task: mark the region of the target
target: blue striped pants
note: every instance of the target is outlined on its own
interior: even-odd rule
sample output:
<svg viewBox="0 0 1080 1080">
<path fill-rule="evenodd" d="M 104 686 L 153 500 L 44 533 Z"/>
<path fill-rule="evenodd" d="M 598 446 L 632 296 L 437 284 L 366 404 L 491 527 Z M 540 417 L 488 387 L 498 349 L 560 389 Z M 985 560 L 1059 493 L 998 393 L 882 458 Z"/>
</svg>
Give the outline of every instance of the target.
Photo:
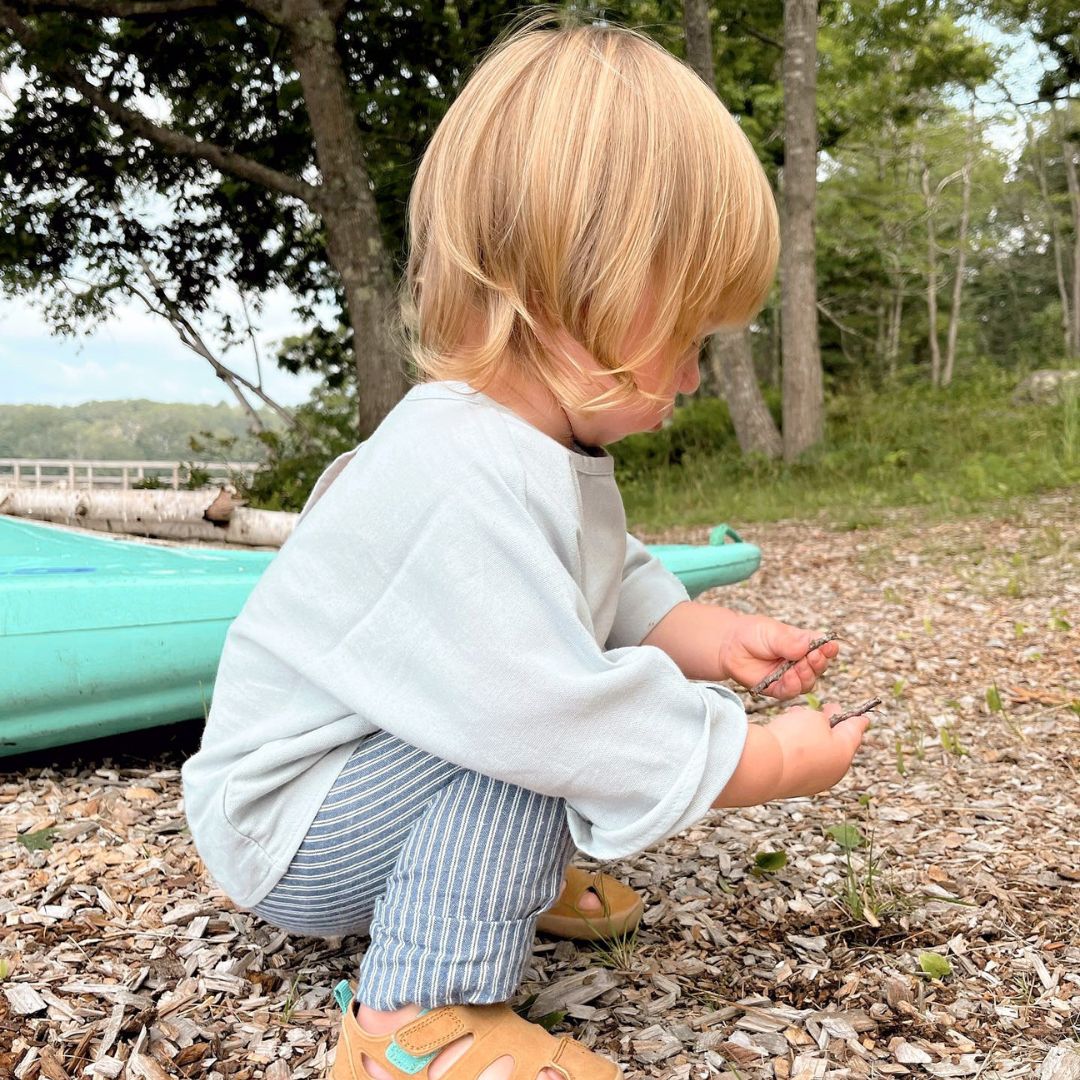
<svg viewBox="0 0 1080 1080">
<path fill-rule="evenodd" d="M 449 1004 L 485 1004 L 509 1000 L 515 994 L 532 948 L 536 920 L 559 896 L 563 875 L 574 850 L 561 800 L 498 781 L 439 759 L 382 731 L 364 738 L 347 761 L 284 876 L 252 911 L 272 924 L 292 932 L 326 937 L 368 932 L 371 940 L 361 963 L 357 999 L 372 1008 L 389 1011 L 411 1002 L 430 1009 Z"/>
</svg>

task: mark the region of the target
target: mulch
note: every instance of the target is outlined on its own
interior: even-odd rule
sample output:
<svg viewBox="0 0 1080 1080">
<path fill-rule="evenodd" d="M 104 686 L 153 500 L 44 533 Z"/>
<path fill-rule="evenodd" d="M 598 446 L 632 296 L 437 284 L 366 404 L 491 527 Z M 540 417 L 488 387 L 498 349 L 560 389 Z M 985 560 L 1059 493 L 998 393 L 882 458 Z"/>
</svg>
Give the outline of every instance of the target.
<svg viewBox="0 0 1080 1080">
<path fill-rule="evenodd" d="M 743 534 L 763 548 L 763 569 L 750 580 L 702 599 L 842 634 L 842 654 L 814 693 L 850 708 L 875 695 L 883 698 L 851 774 L 826 795 L 713 814 L 685 833 L 630 860 L 604 866 L 646 897 L 646 912 L 636 940 L 605 949 L 539 937 L 516 1003 L 532 1017 L 619 1060 L 628 1077 L 812 1080 L 889 1076 L 1080 1080 L 1080 589 L 1077 490 L 1020 501 L 977 518 L 928 525 L 914 512 L 893 512 L 884 526 L 840 533 L 817 521 L 746 527 Z M 276 1080 L 325 1076 L 338 1032 L 332 986 L 353 973 L 365 940 L 293 937 L 234 907 L 207 879 L 185 827 L 178 767 L 198 744 L 199 723 L 0 761 L 0 1077 Z M 649 540 L 704 540 L 706 530 L 679 530 Z"/>
</svg>

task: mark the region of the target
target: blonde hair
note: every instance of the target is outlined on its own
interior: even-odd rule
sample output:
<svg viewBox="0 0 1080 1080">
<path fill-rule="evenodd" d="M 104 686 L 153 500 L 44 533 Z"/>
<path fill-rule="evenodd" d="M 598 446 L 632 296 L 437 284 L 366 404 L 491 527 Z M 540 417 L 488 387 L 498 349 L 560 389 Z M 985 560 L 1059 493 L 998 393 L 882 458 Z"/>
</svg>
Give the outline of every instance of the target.
<svg viewBox="0 0 1080 1080">
<path fill-rule="evenodd" d="M 478 65 L 438 126 L 419 166 L 407 206 L 409 255 L 399 299 L 407 347 L 422 380 L 461 379 L 481 391 L 510 363 L 518 374 L 541 381 L 563 406 L 586 410 L 610 408 L 641 396 L 633 373 L 658 350 L 668 350 L 667 377 L 706 325 L 749 323 L 769 293 L 779 250 L 777 215 L 771 189 L 750 143 L 713 91 L 693 70 L 639 30 L 607 25 L 572 25 L 559 13 L 531 9 L 523 25 L 509 27 Z M 590 397 L 541 344 L 534 327 L 566 332 L 615 378 L 615 388 Z M 648 299 L 652 323 L 632 355 L 618 355 L 638 309 Z M 482 328 L 479 340 L 465 340 L 471 317 Z"/>
</svg>

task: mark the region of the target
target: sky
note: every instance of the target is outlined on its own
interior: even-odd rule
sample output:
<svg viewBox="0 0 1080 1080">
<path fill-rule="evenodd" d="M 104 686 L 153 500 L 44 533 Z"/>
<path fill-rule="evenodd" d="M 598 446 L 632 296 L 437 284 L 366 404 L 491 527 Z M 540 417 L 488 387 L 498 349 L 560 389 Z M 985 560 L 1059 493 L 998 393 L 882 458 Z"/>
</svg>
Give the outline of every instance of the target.
<svg viewBox="0 0 1080 1080">
<path fill-rule="evenodd" d="M 97 330 L 72 338 L 53 337 L 37 308 L 26 299 L 0 297 L 0 404 L 37 404 L 72 405 L 92 400 L 146 398 L 157 401 L 235 404 L 235 398 L 214 374 L 208 362 L 183 346 L 172 327 L 164 320 L 147 312 L 137 301 L 122 306 Z M 266 296 L 262 315 L 253 316 L 262 362 L 263 384 L 267 394 L 285 406 L 304 402 L 318 380 L 313 374 L 295 376 L 280 370 L 272 360 L 276 342 L 312 328 L 293 317 L 289 295 L 280 289 Z M 975 33 L 999 45 L 1011 44 L 1017 50 L 1005 75 L 1015 99 L 1028 102 L 1034 97 L 1042 64 L 1033 46 L 1005 36 L 982 22 L 971 26 Z M 222 361 L 255 382 L 256 367 L 251 347 L 224 351 L 209 333 L 204 336 Z M 17 71 L 0 72 L 0 101 L 17 93 L 21 81 Z M 1021 133 L 1004 125 L 995 132 L 995 140 L 1005 147 L 1015 145 Z M 239 314 L 239 298 L 221 295 L 220 304 Z M 320 312 L 320 318 L 329 324 L 330 310 Z M 991 112 L 991 106 L 981 105 L 980 114 Z"/>
<path fill-rule="evenodd" d="M 118 308 L 116 314 L 92 333 L 73 338 L 53 337 L 38 310 L 25 300 L 0 297 L 0 404 L 35 404 L 72 405 L 92 400 L 146 398 L 154 401 L 237 404 L 235 398 L 204 359 L 185 347 L 168 322 L 135 303 Z M 283 406 L 304 402 L 319 379 L 314 374 L 292 375 L 279 369 L 272 359 L 274 346 L 279 339 L 311 329 L 291 315 L 289 295 L 281 288 L 267 296 L 263 316 L 254 316 L 265 392 Z M 210 333 L 202 335 L 222 362 L 254 383 L 258 380 L 253 348 L 227 350 L 217 348 Z"/>
</svg>

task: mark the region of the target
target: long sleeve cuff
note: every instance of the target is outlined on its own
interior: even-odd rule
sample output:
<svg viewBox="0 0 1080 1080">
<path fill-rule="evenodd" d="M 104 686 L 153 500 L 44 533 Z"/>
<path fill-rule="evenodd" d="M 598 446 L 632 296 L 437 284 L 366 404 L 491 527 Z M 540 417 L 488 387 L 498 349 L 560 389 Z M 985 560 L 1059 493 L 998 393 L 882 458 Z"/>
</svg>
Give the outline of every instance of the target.
<svg viewBox="0 0 1080 1080">
<path fill-rule="evenodd" d="M 628 533 L 626 558 L 615 618 L 606 644 L 610 648 L 639 645 L 658 623 L 677 605 L 690 599 L 687 590 L 679 578 L 666 568 L 660 560 L 632 535 Z"/>
<path fill-rule="evenodd" d="M 741 699 L 728 688 L 709 683 L 692 683 L 702 696 L 703 726 L 698 745 L 667 795 L 643 817 L 621 827 L 607 828 L 589 821 L 568 804 L 567 815 L 571 833 L 577 848 L 593 858 L 607 860 L 627 857 L 681 832 L 705 816 L 737 768 L 747 737 L 748 721 Z M 663 743 L 662 731 L 657 732 L 658 747 Z"/>
</svg>

